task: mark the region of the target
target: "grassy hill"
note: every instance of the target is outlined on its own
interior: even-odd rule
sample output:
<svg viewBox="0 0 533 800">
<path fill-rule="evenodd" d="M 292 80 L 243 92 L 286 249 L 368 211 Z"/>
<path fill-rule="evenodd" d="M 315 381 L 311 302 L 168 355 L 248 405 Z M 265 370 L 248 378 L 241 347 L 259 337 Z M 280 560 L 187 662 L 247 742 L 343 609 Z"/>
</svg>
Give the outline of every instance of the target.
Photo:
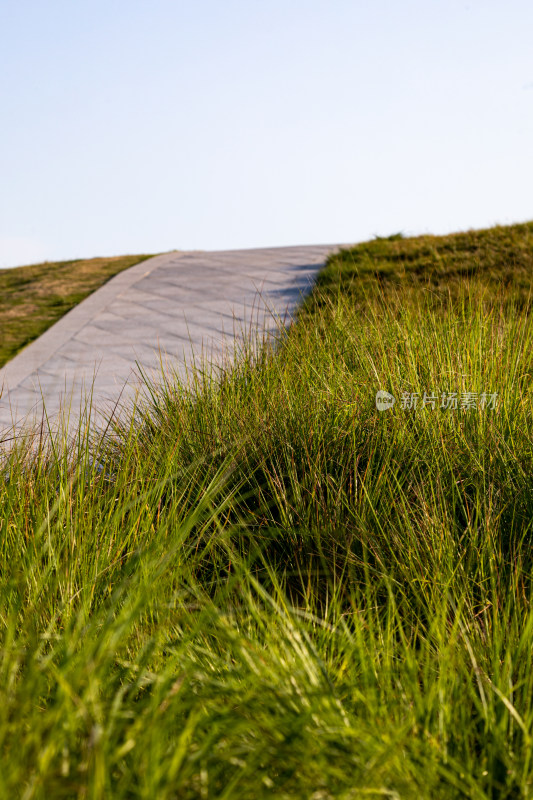
<svg viewBox="0 0 533 800">
<path fill-rule="evenodd" d="M 84 259 L 58 262 L 50 262 L 0 270 L 0 368 L 21 349 L 39 336 L 72 308 L 118 273 L 150 257 L 146 255 Z"/>
<path fill-rule="evenodd" d="M 533 223 L 439 237 L 391 238 L 367 242 L 331 258 L 280 350 L 254 358 L 249 347 L 217 383 L 201 371 L 185 387 L 171 378 L 122 428 L 113 427 L 96 443 L 81 434 L 75 449 L 33 453 L 21 441 L 0 482 L 0 747 L 0 796 L 151 798 L 397 798 L 419 800 L 530 798 L 533 791 L 533 615 L 532 604 L 533 436 L 532 429 L 533 319 L 530 297 L 533 274 Z M 391 409 L 378 412 L 374 396 L 383 389 L 397 398 Z"/>
<path fill-rule="evenodd" d="M 475 283 L 494 293 L 499 292 L 506 302 L 528 302 L 532 286 L 533 262 L 533 222 L 509 226 L 501 226 L 443 236 L 428 235 L 406 238 L 399 234 L 373 240 L 345 250 L 331 259 L 319 278 L 318 284 L 320 291 L 316 296 L 326 298 L 336 294 L 340 286 L 344 296 L 349 296 L 352 303 L 360 299 L 369 288 L 375 289 L 377 284 L 385 292 L 409 289 L 431 292 L 437 301 L 445 299 L 451 292 L 454 296 L 465 287 L 465 279 L 469 279 L 469 289 Z"/>
</svg>

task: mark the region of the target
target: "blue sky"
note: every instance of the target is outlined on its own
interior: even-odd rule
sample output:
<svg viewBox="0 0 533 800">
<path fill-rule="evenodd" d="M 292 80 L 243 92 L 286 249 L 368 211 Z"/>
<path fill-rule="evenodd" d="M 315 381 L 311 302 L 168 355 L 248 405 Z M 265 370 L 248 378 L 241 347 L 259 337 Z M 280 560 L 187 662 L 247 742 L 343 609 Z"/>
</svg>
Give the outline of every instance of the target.
<svg viewBox="0 0 533 800">
<path fill-rule="evenodd" d="M 246 0 L 174 0 L 0 0 L 0 268 L 45 260 L 185 249 L 210 249 L 358 241 L 392 233 L 442 232 L 533 219 L 533 4 L 528 0 L 373 0 Z"/>
</svg>

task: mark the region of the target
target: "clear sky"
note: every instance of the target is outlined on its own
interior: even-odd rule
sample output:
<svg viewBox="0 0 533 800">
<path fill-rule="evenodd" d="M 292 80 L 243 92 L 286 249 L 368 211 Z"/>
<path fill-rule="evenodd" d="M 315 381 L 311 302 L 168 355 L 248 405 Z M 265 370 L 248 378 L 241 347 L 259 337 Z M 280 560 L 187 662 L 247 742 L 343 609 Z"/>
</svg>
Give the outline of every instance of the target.
<svg viewBox="0 0 533 800">
<path fill-rule="evenodd" d="M 441 232 L 533 219 L 533 2 L 527 0 L 163 0 L 0 0 L 0 267 L 37 261 L 182 249 L 213 249 L 312 243 L 346 243 L 393 233 Z"/>
</svg>

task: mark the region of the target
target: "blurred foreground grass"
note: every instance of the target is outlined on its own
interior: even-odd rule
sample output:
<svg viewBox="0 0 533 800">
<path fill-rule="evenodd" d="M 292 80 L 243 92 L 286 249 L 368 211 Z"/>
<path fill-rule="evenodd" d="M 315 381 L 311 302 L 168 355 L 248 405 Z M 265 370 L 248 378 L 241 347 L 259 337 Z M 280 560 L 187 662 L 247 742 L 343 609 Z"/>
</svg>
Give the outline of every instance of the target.
<svg viewBox="0 0 533 800">
<path fill-rule="evenodd" d="M 5 797 L 254 798 L 528 798 L 532 795 L 533 675 L 533 616 L 531 590 L 533 318 L 529 301 L 531 224 L 449 237 L 430 237 L 373 241 L 333 258 L 277 353 L 245 342 L 235 365 L 216 380 L 196 371 L 187 387 L 170 377 L 130 419 L 95 442 L 81 431 L 76 445 L 34 455 L 22 442 L 10 456 L 0 488 L 0 671 L 0 795 Z M 426 393 L 496 393 L 496 408 L 402 408 L 401 397 Z M 380 388 L 399 398 L 391 411 L 378 413 L 373 399 Z M 424 269 L 404 268 L 407 252 L 420 253 Z"/>
</svg>

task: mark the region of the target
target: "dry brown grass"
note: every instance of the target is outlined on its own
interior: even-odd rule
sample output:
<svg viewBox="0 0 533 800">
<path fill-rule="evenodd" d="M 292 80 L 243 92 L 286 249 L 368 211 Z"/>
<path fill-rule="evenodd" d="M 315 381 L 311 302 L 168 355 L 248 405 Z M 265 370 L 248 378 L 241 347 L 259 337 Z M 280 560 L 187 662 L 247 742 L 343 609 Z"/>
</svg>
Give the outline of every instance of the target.
<svg viewBox="0 0 533 800">
<path fill-rule="evenodd" d="M 105 257 L 57 262 L 48 262 L 15 268 L 0 270 L 0 367 L 25 346 L 35 339 L 72 308 L 118 273 L 152 256 L 149 255 L 131 255 L 129 256 Z"/>
</svg>

